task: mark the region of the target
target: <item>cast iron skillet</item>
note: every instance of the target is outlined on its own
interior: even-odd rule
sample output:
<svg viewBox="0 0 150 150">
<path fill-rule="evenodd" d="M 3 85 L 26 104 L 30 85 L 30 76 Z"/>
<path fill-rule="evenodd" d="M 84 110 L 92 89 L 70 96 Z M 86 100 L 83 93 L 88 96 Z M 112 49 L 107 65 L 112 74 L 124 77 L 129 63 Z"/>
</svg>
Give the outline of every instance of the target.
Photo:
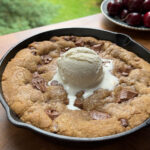
<svg viewBox="0 0 150 150">
<path fill-rule="evenodd" d="M 2 104 L 6 111 L 9 121 L 13 124 L 19 127 L 22 127 L 30 129 L 36 132 L 47 136 L 52 138 L 56 140 L 66 141 L 73 142 L 89 142 L 105 141 L 115 139 L 132 133 L 140 129 L 149 125 L 150 123 L 150 119 L 146 120 L 145 122 L 138 126 L 130 130 L 121 133 L 108 136 L 93 138 L 82 138 L 65 136 L 56 134 L 49 132 L 47 132 L 36 127 L 22 122 L 9 107 L 6 102 L 3 96 L 2 88 L 1 84 L 2 76 L 4 70 L 7 64 L 15 55 L 19 50 L 24 48 L 34 41 L 39 41 L 48 40 L 53 36 L 69 35 L 84 36 L 90 36 L 103 40 L 108 40 L 115 43 L 120 46 L 128 50 L 133 52 L 150 63 L 150 51 L 149 51 L 139 44 L 133 40 L 128 36 L 124 34 L 101 30 L 96 29 L 82 28 L 63 28 L 65 29 L 60 29 L 48 31 L 35 35 L 24 40 L 9 50 L 1 60 L 0 63 L 0 100 Z"/>
</svg>

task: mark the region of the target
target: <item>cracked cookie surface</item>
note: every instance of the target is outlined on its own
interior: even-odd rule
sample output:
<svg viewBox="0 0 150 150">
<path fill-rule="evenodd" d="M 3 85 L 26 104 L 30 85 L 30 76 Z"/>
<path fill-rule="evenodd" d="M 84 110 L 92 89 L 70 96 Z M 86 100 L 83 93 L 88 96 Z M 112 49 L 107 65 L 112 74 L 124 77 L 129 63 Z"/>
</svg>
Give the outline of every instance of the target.
<svg viewBox="0 0 150 150">
<path fill-rule="evenodd" d="M 28 47 L 21 50 L 15 56 L 7 65 L 3 74 L 2 81 L 2 88 L 5 99 L 10 107 L 18 116 L 22 121 L 33 125 L 47 131 L 69 136 L 80 137 L 97 137 L 110 135 L 126 131 L 139 125 L 149 118 L 150 114 L 150 65 L 145 61 L 134 54 L 108 41 L 99 40 L 92 37 L 62 36 L 58 37 L 54 36 L 49 41 L 35 42 L 31 43 Z M 101 58 L 112 59 L 114 64 L 114 68 L 112 72 L 119 80 L 119 83 L 112 92 L 104 89 L 99 89 L 94 92 L 94 94 L 85 99 L 82 98 L 83 90 L 76 94 L 77 98 L 74 105 L 80 108 L 80 110 L 69 110 L 66 106 L 68 103 L 67 94 L 62 85 L 55 81 L 48 85 L 48 82 L 52 79 L 56 72 L 57 66 L 57 59 L 65 52 L 74 47 L 78 47 L 79 46 L 84 46 L 95 50 Z"/>
</svg>

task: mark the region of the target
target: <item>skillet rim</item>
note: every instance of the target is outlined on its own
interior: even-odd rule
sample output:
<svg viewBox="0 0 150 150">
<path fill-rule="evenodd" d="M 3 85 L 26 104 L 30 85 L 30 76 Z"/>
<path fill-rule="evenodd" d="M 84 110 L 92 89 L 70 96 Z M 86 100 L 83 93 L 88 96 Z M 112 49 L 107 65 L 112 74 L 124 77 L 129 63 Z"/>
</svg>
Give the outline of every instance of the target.
<svg viewBox="0 0 150 150">
<path fill-rule="evenodd" d="M 75 142 L 95 142 L 106 141 L 116 139 L 130 134 L 139 130 L 144 127 L 148 126 L 150 123 L 150 118 L 148 119 L 138 126 L 127 131 L 112 135 L 102 137 L 86 138 L 74 137 L 57 134 L 45 131 L 32 125 L 19 121 L 16 120 L 14 115 L 13 115 L 11 110 L 4 98 L 3 95 L 2 91 L 0 91 L 0 101 L 2 104 L 6 112 L 8 120 L 14 125 L 20 127 L 27 128 L 31 130 L 46 136 L 57 139 L 58 140 L 68 141 Z M 0 61 L 0 69 L 3 65 L 7 66 L 4 64 L 3 64 L 5 60 L 10 53 L 12 51 L 17 47 L 23 43 L 30 39 L 33 39 L 37 36 L 41 36 L 46 33 L 60 31 L 60 32 L 63 30 L 86 30 L 93 30 L 101 32 L 107 32 L 108 34 L 112 34 L 117 36 L 121 36 L 128 39 L 127 45 L 128 43 L 132 43 L 137 46 L 141 48 L 150 56 L 150 51 L 145 48 L 141 45 L 132 39 L 132 38 L 125 34 L 115 32 L 104 30 L 97 29 L 93 28 L 62 28 L 60 29 L 56 29 L 43 32 L 37 34 L 26 38 L 16 44 L 6 52 L 6 53 L 2 58 Z M 5 68 L 2 70 L 0 70 L 0 90 L 2 89 L 1 85 L 2 77 L 1 79 L 4 70 Z M 16 54 L 18 51 L 14 53 Z M 13 58 L 12 56 L 11 58 Z"/>
</svg>

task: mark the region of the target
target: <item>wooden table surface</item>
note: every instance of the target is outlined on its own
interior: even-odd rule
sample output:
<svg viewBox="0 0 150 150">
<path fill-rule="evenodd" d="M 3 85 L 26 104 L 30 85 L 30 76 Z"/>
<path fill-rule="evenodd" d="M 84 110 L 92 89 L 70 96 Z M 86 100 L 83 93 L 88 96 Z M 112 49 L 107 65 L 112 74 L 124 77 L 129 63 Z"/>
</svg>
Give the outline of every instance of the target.
<svg viewBox="0 0 150 150">
<path fill-rule="evenodd" d="M 150 127 L 147 127 L 133 134 L 114 141 L 103 144 L 98 144 L 92 147 L 88 147 L 84 146 L 87 144 L 81 145 L 77 146 L 71 146 L 67 144 L 63 145 L 58 143 L 57 144 L 50 139 L 44 136 L 34 133 L 31 131 L 26 129 L 18 128 L 9 123 L 7 119 L 6 114 L 1 104 L 0 105 L 0 150 L 36 150 L 73 150 L 78 149 L 78 150 L 82 149 L 91 150 L 89 149 L 97 150 L 101 149 L 106 150 L 121 150 L 119 149 L 126 150 L 150 150 Z M 95 15 L 94 15 L 78 19 L 47 26 L 42 27 L 11 34 L 2 36 L 0 36 L 0 58 L 3 56 L 8 49 L 20 41 L 32 35 L 45 31 L 59 28 L 72 27 L 83 27 L 96 28 L 108 30 L 125 33 L 131 36 L 132 38 L 140 43 L 147 48 L 150 49 L 150 32 L 143 32 L 131 30 L 126 29 L 113 24 L 107 20 L 106 20 L 102 14 L 97 14 Z"/>
</svg>

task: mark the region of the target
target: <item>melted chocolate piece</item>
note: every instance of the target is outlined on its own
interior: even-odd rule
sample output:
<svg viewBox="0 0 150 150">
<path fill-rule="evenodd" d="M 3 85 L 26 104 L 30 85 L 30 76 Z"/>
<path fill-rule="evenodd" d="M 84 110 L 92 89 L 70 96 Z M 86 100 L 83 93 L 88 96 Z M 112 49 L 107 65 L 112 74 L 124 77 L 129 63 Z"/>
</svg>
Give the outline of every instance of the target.
<svg viewBox="0 0 150 150">
<path fill-rule="evenodd" d="M 109 114 L 103 112 L 95 111 L 96 110 L 92 111 L 91 110 L 90 115 L 93 120 L 102 120 L 107 119 L 111 117 Z"/>
<path fill-rule="evenodd" d="M 133 68 L 130 66 L 126 67 L 125 68 L 123 67 L 118 69 L 118 71 L 121 75 L 126 76 L 128 76 L 130 72 Z"/>
<path fill-rule="evenodd" d="M 92 49 L 99 52 L 100 50 L 101 52 L 102 44 L 97 44 L 93 46 Z"/>
<path fill-rule="evenodd" d="M 81 40 L 77 40 L 79 41 L 76 41 L 75 45 L 81 47 L 82 47 L 84 46 L 84 42 Z"/>
<path fill-rule="evenodd" d="M 94 41 L 88 41 L 84 42 L 84 43 L 90 47 L 96 44 Z"/>
<path fill-rule="evenodd" d="M 64 36 L 63 39 L 67 41 L 71 40 L 70 39 L 70 37 L 68 36 Z"/>
<path fill-rule="evenodd" d="M 74 105 L 75 106 L 81 108 L 79 109 L 83 109 L 83 100 L 81 99 L 76 99 Z"/>
<path fill-rule="evenodd" d="M 47 109 L 46 112 L 47 115 L 53 120 L 59 116 L 61 114 L 59 112 L 55 110 Z"/>
<path fill-rule="evenodd" d="M 41 92 L 45 92 L 46 90 L 46 83 L 44 79 L 36 72 L 33 74 L 32 85 L 33 87 L 41 91 Z"/>
<path fill-rule="evenodd" d="M 83 109 L 83 97 L 82 97 L 84 93 L 84 91 L 81 91 L 76 94 L 77 99 L 75 101 L 74 106 L 79 107 L 81 109 Z"/>
<path fill-rule="evenodd" d="M 122 72 L 121 74 L 124 76 L 128 76 L 130 74 L 127 72 Z"/>
<path fill-rule="evenodd" d="M 64 48 L 60 51 L 64 52 L 68 51 L 70 48 L 71 47 L 66 47 Z"/>
<path fill-rule="evenodd" d="M 117 103 L 118 102 L 119 103 L 130 100 L 131 99 L 137 96 L 139 94 L 137 92 L 125 89 L 121 90 Z"/>
<path fill-rule="evenodd" d="M 76 41 L 76 37 L 74 36 L 64 36 L 64 40 L 68 41 L 72 41 L 75 42 Z"/>
<path fill-rule="evenodd" d="M 52 60 L 51 56 L 47 55 L 43 55 L 45 56 L 41 56 L 42 62 L 45 64 L 47 64 L 51 62 Z"/>
<path fill-rule="evenodd" d="M 84 93 L 84 91 L 81 91 L 76 94 L 77 98 L 82 98 L 82 97 Z"/>
<path fill-rule="evenodd" d="M 71 41 L 75 42 L 76 41 L 76 37 L 74 36 L 70 36 Z"/>
<path fill-rule="evenodd" d="M 67 99 L 65 99 L 64 102 L 65 105 L 68 105 L 69 104 L 69 100 Z"/>
<path fill-rule="evenodd" d="M 128 125 L 128 124 L 127 120 L 122 118 L 121 120 L 120 118 L 121 124 L 122 126 L 127 127 Z"/>
</svg>

